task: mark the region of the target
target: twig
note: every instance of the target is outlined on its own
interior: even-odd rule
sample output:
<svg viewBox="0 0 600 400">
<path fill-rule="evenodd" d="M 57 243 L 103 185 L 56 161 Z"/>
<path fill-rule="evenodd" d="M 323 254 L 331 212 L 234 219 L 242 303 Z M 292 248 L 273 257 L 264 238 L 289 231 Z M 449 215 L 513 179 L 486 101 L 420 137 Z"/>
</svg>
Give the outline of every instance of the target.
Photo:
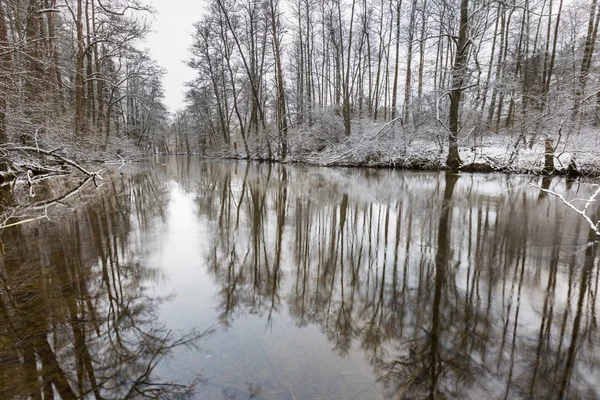
<svg viewBox="0 0 600 400">
<path fill-rule="evenodd" d="M 404 119 L 402 117 L 398 117 L 391 120 L 387 123 L 380 129 L 374 134 L 371 137 L 371 139 L 376 139 L 385 129 L 390 127 L 391 125 L 395 124 L 396 121 Z"/>
<path fill-rule="evenodd" d="M 440 103 L 443 98 L 447 95 L 450 95 L 450 91 L 446 91 L 437 99 L 436 104 L 436 119 L 445 129 L 449 134 L 450 130 L 445 123 L 441 120 L 440 115 Z"/>
<path fill-rule="evenodd" d="M 25 223 L 30 222 L 41 219 L 48 218 L 48 216 L 47 215 L 43 215 L 41 216 L 32 218 L 24 220 L 19 221 L 14 223 L 4 225 L 0 227 L 0 229 L 2 229 L 14 226 L 20 225 Z"/>
<path fill-rule="evenodd" d="M 376 133 L 372 135 L 361 143 L 354 147 L 352 147 L 348 150 L 339 154 L 332 159 L 328 162 L 323 165 L 331 165 L 365 146 L 370 141 L 374 140 L 380 136 L 397 121 L 402 120 L 402 117 L 397 117 L 388 122 L 381 127 Z"/>
</svg>

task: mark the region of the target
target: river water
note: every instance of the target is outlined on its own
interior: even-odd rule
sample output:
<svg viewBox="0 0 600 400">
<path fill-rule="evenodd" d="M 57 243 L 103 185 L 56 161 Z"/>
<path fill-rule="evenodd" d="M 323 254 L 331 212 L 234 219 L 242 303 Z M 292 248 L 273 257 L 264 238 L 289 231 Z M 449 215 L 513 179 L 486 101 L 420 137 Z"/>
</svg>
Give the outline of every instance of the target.
<svg viewBox="0 0 600 400">
<path fill-rule="evenodd" d="M 592 185 L 538 177 L 323 168 L 204 160 L 173 156 L 105 172 L 104 183 L 98 190 L 91 183 L 51 206 L 49 217 L 3 230 L 0 278 L 0 398 L 165 398 L 230 399 L 557 398 L 600 399 L 600 334 L 597 327 L 599 273 L 597 247 L 583 218 L 537 186 L 542 185 L 570 199 L 585 198 L 594 192 Z M 57 198 L 72 186 L 54 187 L 48 183 L 37 188 L 36 198 Z M 592 216 L 599 210 L 593 203 L 586 212 Z"/>
</svg>

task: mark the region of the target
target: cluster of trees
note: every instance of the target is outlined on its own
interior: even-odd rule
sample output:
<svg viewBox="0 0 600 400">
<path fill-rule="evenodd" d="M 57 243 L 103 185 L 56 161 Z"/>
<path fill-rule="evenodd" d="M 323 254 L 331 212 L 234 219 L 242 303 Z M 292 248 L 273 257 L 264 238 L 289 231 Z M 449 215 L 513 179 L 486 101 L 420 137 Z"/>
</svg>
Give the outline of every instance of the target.
<svg viewBox="0 0 600 400">
<path fill-rule="evenodd" d="M 312 126 L 324 112 L 340 116 L 340 130 L 350 136 L 353 120 L 396 121 L 406 129 L 419 130 L 426 126 L 445 132 L 449 138 L 448 166 L 458 166 L 457 139 L 471 131 L 488 132 L 509 130 L 522 140 L 531 135 L 534 139 L 542 126 L 562 126 L 566 121 L 575 127 L 598 120 L 600 97 L 594 70 L 595 44 L 600 17 L 597 0 L 566 2 L 559 0 L 494 1 L 488 0 L 372 0 L 288 0 L 210 0 L 206 14 L 196 23 L 190 65 L 199 72 L 187 91 L 188 104 L 175 121 L 178 148 L 188 151 L 190 145 L 243 147 L 250 158 L 263 150 L 272 155 L 276 146 L 282 159 L 288 152 L 288 133 Z M 258 143 L 254 151 L 249 143 Z"/>
<path fill-rule="evenodd" d="M 32 135 L 41 129 L 61 128 L 63 136 L 75 133 L 79 136 L 107 138 L 114 135 L 129 137 L 140 143 L 149 142 L 156 128 L 167 118 L 167 112 L 161 101 L 163 94 L 161 83 L 163 71 L 138 45 L 151 28 L 148 19 L 152 12 L 151 8 L 137 0 L 5 0 L 0 3 L 0 144 L 17 136 Z"/>
</svg>

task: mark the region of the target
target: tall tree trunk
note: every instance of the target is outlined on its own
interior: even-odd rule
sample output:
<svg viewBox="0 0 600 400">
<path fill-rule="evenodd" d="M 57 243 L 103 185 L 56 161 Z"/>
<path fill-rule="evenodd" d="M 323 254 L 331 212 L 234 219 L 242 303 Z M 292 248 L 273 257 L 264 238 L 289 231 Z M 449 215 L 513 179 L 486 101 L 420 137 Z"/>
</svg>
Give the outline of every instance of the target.
<svg viewBox="0 0 600 400">
<path fill-rule="evenodd" d="M 587 33 L 585 43 L 584 52 L 580 68 L 579 76 L 579 80 L 575 95 L 575 99 L 573 107 L 573 114 L 575 118 L 579 113 L 580 103 L 584 95 L 588 76 L 594 51 L 595 43 L 595 36 L 594 31 L 597 32 L 598 22 L 600 19 L 600 7 L 597 6 L 597 0 L 592 0 L 590 10 Z M 598 8 L 598 15 L 596 15 L 596 9 Z"/>
<path fill-rule="evenodd" d="M 421 29 L 419 41 L 419 57 L 418 80 L 418 87 L 417 96 L 420 108 L 423 92 L 423 85 L 424 63 L 425 59 L 426 35 L 426 30 L 427 16 L 426 14 L 427 0 L 424 0 L 422 5 L 421 16 Z"/>
<path fill-rule="evenodd" d="M 500 7 L 498 7 L 497 11 L 494 31 L 492 39 L 492 45 L 490 55 L 490 59 L 485 82 L 483 89 L 482 99 L 481 104 L 481 113 L 483 114 L 486 105 L 487 99 L 492 73 L 495 55 L 497 39 L 497 35 L 500 18 Z"/>
<path fill-rule="evenodd" d="M 460 13 L 460 23 L 459 34 L 452 72 L 452 87 L 450 91 L 449 133 L 449 150 L 446 162 L 447 167 L 451 170 L 457 170 L 461 165 L 461 161 L 458 150 L 458 135 L 460 130 L 459 119 L 459 112 L 463 87 L 463 83 L 466 77 L 466 72 L 469 50 L 468 25 L 468 4 L 469 0 L 461 0 Z"/>
<path fill-rule="evenodd" d="M 377 60 L 377 68 L 375 82 L 374 87 L 373 98 L 371 102 L 373 105 L 374 110 L 373 113 L 373 120 L 377 122 L 379 108 L 380 96 L 381 79 L 382 65 L 383 56 L 385 51 L 383 26 L 384 18 L 383 10 L 384 4 L 383 0 L 381 2 L 382 14 L 380 18 L 379 29 L 379 40 Z"/>
<path fill-rule="evenodd" d="M 350 78 L 351 62 L 350 64 L 351 56 L 352 42 L 354 18 L 355 14 L 355 6 L 356 0 L 352 0 L 350 20 L 349 28 L 348 45 L 346 57 L 345 74 L 343 80 L 343 105 L 342 112 L 343 114 L 345 133 L 348 137 L 351 133 L 351 114 L 350 97 L 351 87 Z M 343 42 L 341 24 L 341 9 L 338 2 L 338 17 L 340 21 L 340 46 L 343 50 Z"/>
<path fill-rule="evenodd" d="M 518 44 L 516 52 L 515 74 L 514 76 L 517 81 L 522 77 L 523 51 L 524 43 L 527 39 L 525 37 L 525 26 L 527 22 L 527 11 L 524 10 L 521 20 L 521 26 L 519 31 Z M 516 105 L 515 99 L 516 85 L 511 89 L 511 94 L 510 98 L 509 107 L 506 120 L 506 128 L 512 127 L 514 122 L 514 116 Z"/>
<path fill-rule="evenodd" d="M 56 38 L 56 31 L 55 12 L 48 12 L 48 35 L 50 62 L 50 79 L 54 87 L 53 90 L 55 92 L 56 110 L 62 113 L 65 111 L 64 95 L 62 75 L 59 62 L 60 58 L 58 46 Z M 46 1 L 46 7 L 49 8 L 54 7 L 51 1 Z"/>
<path fill-rule="evenodd" d="M 549 11 L 547 17 L 548 18 L 547 25 L 546 39 L 545 44 L 543 65 L 542 82 L 543 91 L 544 92 L 547 79 L 550 57 L 550 49 L 552 26 L 552 13 L 553 11 L 552 0 L 549 0 Z"/>
<path fill-rule="evenodd" d="M 397 110 L 397 99 L 399 67 L 399 60 L 400 56 L 399 52 L 400 38 L 400 32 L 401 8 L 402 2 L 401 0 L 397 0 L 396 5 L 396 20 L 395 43 L 395 52 L 394 75 L 392 92 L 391 109 L 391 118 L 392 120 L 396 118 Z"/>
<path fill-rule="evenodd" d="M 552 76 L 556 57 L 556 51 L 558 39 L 560 19 L 561 17 L 563 4 L 563 0 L 559 0 L 559 6 L 556 20 L 555 25 L 553 41 L 552 50 L 548 70 L 546 82 L 545 81 L 544 93 L 546 96 L 549 92 Z"/>
<path fill-rule="evenodd" d="M 502 74 L 503 57 L 505 46 L 504 40 L 506 36 L 505 34 L 506 30 L 506 10 L 504 5 L 500 5 L 500 35 L 500 41 L 497 60 L 495 76 L 495 84 L 493 85 L 492 92 L 489 109 L 488 118 L 488 122 L 492 122 L 496 108 L 496 103 L 498 92 L 498 87 L 501 82 Z"/>
<path fill-rule="evenodd" d="M 103 131 L 105 115 L 104 88 L 104 79 L 97 79 L 96 84 L 96 92 L 97 114 L 96 125 L 99 135 L 103 135 Z M 95 70 L 97 75 L 101 70 L 101 64 L 99 56 L 98 44 L 93 45 L 93 54 Z M 96 14 L 95 1 L 92 1 L 92 24 L 93 32 L 96 33 Z"/>
<path fill-rule="evenodd" d="M 306 63 L 305 73 L 306 79 L 306 87 L 307 93 L 306 97 L 307 101 L 307 113 L 309 124 L 309 126 L 312 126 L 313 120 L 312 113 L 313 115 L 314 94 L 313 72 L 313 61 L 312 54 L 313 48 L 311 47 L 314 42 L 312 40 L 313 35 L 310 8 L 309 1 L 305 0 L 306 34 L 306 44 L 305 48 L 306 50 L 304 59 Z"/>
<path fill-rule="evenodd" d="M 504 79 L 505 70 L 509 44 L 510 24 L 514 8 L 512 8 L 509 12 L 507 17 L 504 42 L 504 51 L 502 57 L 502 64 L 500 72 L 500 76 L 498 79 L 500 83 L 503 83 Z M 496 115 L 496 119 L 495 128 L 496 132 L 499 128 L 501 119 L 503 113 L 504 99 L 506 93 L 506 89 L 507 88 L 503 87 L 499 94 L 498 99 L 498 109 Z"/>
<path fill-rule="evenodd" d="M 0 6 L 0 82 L 0 144 L 7 142 L 6 129 L 6 111 L 7 103 L 6 99 L 8 91 L 8 86 L 9 82 L 7 78 L 7 75 L 10 69 L 11 58 L 10 51 L 10 45 L 8 38 L 5 16 L 2 3 Z"/>
<path fill-rule="evenodd" d="M 76 31 L 77 47 L 75 69 L 76 100 L 75 103 L 75 131 L 77 135 L 82 135 L 86 127 L 84 78 L 84 58 L 85 54 L 83 32 L 83 13 L 82 0 L 77 0 L 76 7 Z"/>
<path fill-rule="evenodd" d="M 411 96 L 412 70 L 413 45 L 414 37 L 417 0 L 413 0 L 412 5 L 411 14 L 409 23 L 408 42 L 408 50 L 406 62 L 406 76 L 404 96 L 404 102 L 403 109 L 404 111 L 403 116 L 405 123 L 409 118 L 409 111 Z"/>
<path fill-rule="evenodd" d="M 271 13 L 272 41 L 274 55 L 275 57 L 275 64 L 277 88 L 277 111 L 279 134 L 282 148 L 281 153 L 281 159 L 285 159 L 288 152 L 288 143 L 287 132 L 288 128 L 286 110 L 283 76 L 280 52 L 280 48 L 278 31 L 279 19 L 279 13 L 278 0 L 270 0 L 269 2 Z"/>
<path fill-rule="evenodd" d="M 26 42 L 25 41 L 26 56 L 28 67 L 26 78 L 27 108 L 31 117 L 34 110 L 37 112 L 33 104 L 39 102 L 44 94 L 42 83 L 44 82 L 44 75 L 40 51 L 41 41 L 43 39 L 40 35 L 40 19 L 38 11 L 40 10 L 39 0 L 29 0 L 27 8 Z"/>
<path fill-rule="evenodd" d="M 95 34 L 93 26 L 93 20 L 90 20 L 90 3 L 93 3 L 93 0 L 86 0 L 85 9 L 86 37 L 86 47 L 85 51 L 86 63 L 87 93 L 86 95 L 87 103 L 87 114 L 90 119 L 91 125 L 95 127 L 96 121 L 96 109 L 95 104 L 96 97 L 94 93 L 94 82 L 93 59 L 93 52 L 92 48 L 96 45 L 92 43 L 94 39 Z"/>
</svg>

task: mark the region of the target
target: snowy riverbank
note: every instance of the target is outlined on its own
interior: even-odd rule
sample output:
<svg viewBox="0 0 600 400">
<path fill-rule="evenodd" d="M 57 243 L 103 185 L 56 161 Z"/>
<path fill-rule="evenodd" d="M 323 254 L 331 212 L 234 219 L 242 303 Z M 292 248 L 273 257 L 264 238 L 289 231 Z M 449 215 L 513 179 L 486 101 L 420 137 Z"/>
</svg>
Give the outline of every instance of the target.
<svg viewBox="0 0 600 400">
<path fill-rule="evenodd" d="M 290 137 L 291 153 L 286 160 L 288 162 L 327 166 L 353 166 L 398 168 L 422 170 L 444 170 L 447 153 L 447 137 L 443 132 L 435 131 L 408 132 L 399 127 L 393 129 L 388 125 L 380 124 L 381 128 L 372 123 L 365 126 L 359 124 L 350 137 L 344 137 L 336 142 L 330 141 L 313 132 L 298 132 Z M 554 151 L 555 174 L 566 174 L 569 165 L 573 159 L 580 174 L 591 176 L 600 176 L 600 135 L 593 129 L 589 129 L 565 137 L 557 137 L 541 135 L 534 136 L 502 133 L 471 134 L 459 140 L 459 149 L 464 171 L 483 172 L 527 173 L 540 174 L 544 172 L 545 145 L 547 137 L 552 140 Z"/>
</svg>

